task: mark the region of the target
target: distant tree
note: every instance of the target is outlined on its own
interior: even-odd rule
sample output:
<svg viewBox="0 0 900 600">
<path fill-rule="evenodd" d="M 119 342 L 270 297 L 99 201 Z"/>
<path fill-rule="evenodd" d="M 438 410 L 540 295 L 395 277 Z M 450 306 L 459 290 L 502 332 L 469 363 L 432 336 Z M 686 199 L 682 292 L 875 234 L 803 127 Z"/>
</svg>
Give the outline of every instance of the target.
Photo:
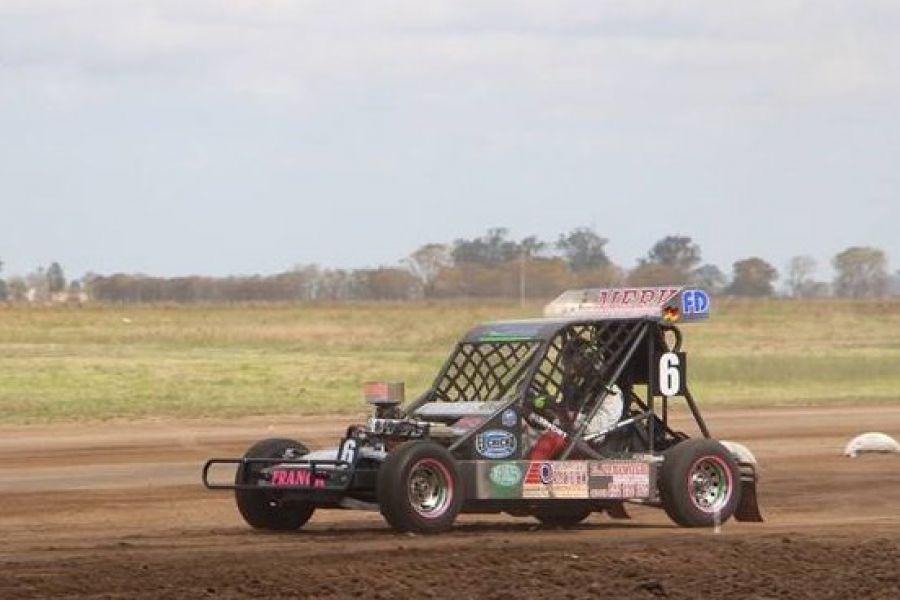
<svg viewBox="0 0 900 600">
<path fill-rule="evenodd" d="M 803 291 L 803 298 L 823 298 L 831 296 L 831 285 L 828 283 L 820 281 L 810 281 Z"/>
<path fill-rule="evenodd" d="M 607 288 L 620 287 L 626 284 L 628 280 L 628 274 L 621 268 L 611 263 L 607 266 L 594 269 L 581 271 L 573 273 L 574 279 L 574 283 L 573 287 L 580 288 Z"/>
<path fill-rule="evenodd" d="M 778 276 L 777 270 L 766 261 L 758 257 L 752 257 L 738 261 L 733 264 L 733 271 L 732 282 L 727 291 L 731 294 L 738 296 L 762 297 L 774 295 L 774 289 L 773 284 Z"/>
<path fill-rule="evenodd" d="M 546 249 L 548 245 L 546 242 L 542 241 L 536 236 L 532 235 L 522 239 L 518 245 L 520 258 L 527 260 L 532 260 L 538 258 Z"/>
<path fill-rule="evenodd" d="M 318 299 L 320 290 L 320 285 L 321 272 L 318 266 L 314 264 L 296 264 L 289 272 L 293 279 L 296 285 L 296 299 L 305 301 Z"/>
<path fill-rule="evenodd" d="M 900 295 L 900 270 L 897 270 L 894 274 L 891 281 L 890 291 L 892 295 Z"/>
<path fill-rule="evenodd" d="M 8 280 L 8 296 L 12 301 L 21 302 L 27 300 L 28 285 L 23 277 L 13 277 Z"/>
<path fill-rule="evenodd" d="M 9 293 L 8 286 L 5 280 L 0 279 L 0 301 L 6 302 L 9 297 Z"/>
<path fill-rule="evenodd" d="M 380 267 L 376 269 L 362 271 L 361 273 L 365 296 L 377 300 L 408 300 L 415 283 L 413 276 L 407 271 L 403 269 L 388 267 Z"/>
<path fill-rule="evenodd" d="M 561 234 L 556 244 L 557 249 L 561 251 L 572 271 L 579 272 L 600 269 L 611 266 L 611 262 L 605 250 L 608 240 L 600 236 L 590 228 L 577 228 L 566 234 Z"/>
<path fill-rule="evenodd" d="M 534 263 L 539 256 L 545 249 L 547 244 L 535 236 L 531 235 L 521 240 L 518 245 L 519 254 L 518 261 L 518 271 L 517 278 L 520 303 L 525 301 L 525 297 L 533 295 L 534 292 L 528 289 L 536 290 L 543 286 L 543 282 L 532 280 L 532 276 L 540 274 L 542 279 L 546 269 L 539 270 L 532 268 Z M 540 282 L 540 286 L 534 285 Z"/>
<path fill-rule="evenodd" d="M 448 267 L 452 264 L 452 256 L 449 248 L 444 244 L 431 243 L 423 246 L 414 252 L 404 261 L 408 269 L 421 285 L 424 297 L 429 298 L 433 297 L 435 282 L 441 270 Z"/>
<path fill-rule="evenodd" d="M 827 283 L 815 280 L 812 276 L 817 268 L 817 261 L 812 256 L 795 256 L 788 261 L 786 270 L 787 274 L 785 284 L 785 289 L 790 296 L 796 298 L 806 298 L 825 297 L 830 294 L 830 287 Z"/>
<path fill-rule="evenodd" d="M 547 244 L 532 235 L 517 242 L 508 238 L 508 230 L 504 228 L 492 228 L 484 236 L 470 240 L 458 239 L 454 242 L 451 254 L 453 261 L 453 268 L 443 268 L 432 289 L 434 295 L 442 297 L 505 297 L 518 296 L 523 298 L 532 293 L 528 289 L 529 271 L 534 261 L 538 260 L 547 248 Z"/>
<path fill-rule="evenodd" d="M 452 267 L 441 271 L 435 283 L 435 296 L 446 298 L 458 297 L 471 298 L 502 298 L 517 297 L 521 291 L 519 275 L 519 266 L 518 261 L 507 263 L 506 267 L 498 266 L 490 266 L 467 262 L 457 264 Z"/>
<path fill-rule="evenodd" d="M 647 254 L 646 258 L 640 259 L 638 266 L 631 271 L 628 276 L 629 285 L 640 286 L 671 285 L 684 285 L 691 282 L 694 268 L 700 263 L 701 255 L 699 246 L 693 242 L 690 237 L 670 235 L 657 241 Z"/>
<path fill-rule="evenodd" d="M 688 236 L 669 235 L 656 242 L 649 252 L 645 262 L 671 268 L 686 276 L 701 262 L 701 251 L 698 245 Z"/>
<path fill-rule="evenodd" d="M 834 290 L 837 295 L 845 297 L 876 297 L 884 295 L 888 287 L 887 260 L 883 251 L 873 247 L 851 247 L 835 255 L 832 261 L 836 274 L 834 282 Z"/>
<path fill-rule="evenodd" d="M 643 261 L 639 265 L 630 271 L 627 276 L 627 281 L 628 285 L 636 287 L 673 286 L 684 285 L 690 276 L 672 267 L 660 264 Z"/>
<path fill-rule="evenodd" d="M 92 282 L 99 276 L 95 272 L 89 271 L 84 274 L 80 280 L 82 288 L 82 292 L 89 298 L 93 299 L 93 295 Z"/>
<path fill-rule="evenodd" d="M 722 292 L 725 287 L 727 280 L 726 275 L 715 265 L 711 264 L 707 264 L 699 267 L 691 273 L 689 281 L 690 284 L 701 288 L 712 294 L 717 294 Z"/>
<path fill-rule="evenodd" d="M 26 299 L 30 301 L 36 301 L 41 302 L 49 300 L 49 290 L 47 273 L 45 267 L 40 267 L 25 276 L 25 281 L 27 285 Z"/>
<path fill-rule="evenodd" d="M 522 297 L 553 298 L 562 291 L 572 286 L 572 274 L 566 262 L 561 257 L 535 257 L 523 262 L 521 276 L 524 272 L 524 282 L 519 280 L 520 287 L 519 292 Z"/>
<path fill-rule="evenodd" d="M 519 245 L 514 241 L 507 239 L 508 232 L 507 228 L 491 228 L 485 236 L 471 240 L 457 239 L 454 243 L 452 255 L 455 264 L 471 263 L 489 266 L 496 266 L 510 261 L 519 257 L 520 253 Z"/>
<path fill-rule="evenodd" d="M 62 268 L 58 262 L 53 262 L 48 268 L 46 272 L 47 286 L 48 291 L 53 294 L 63 291 L 66 287 L 66 279 Z"/>
<path fill-rule="evenodd" d="M 785 284 L 789 295 L 795 298 L 808 297 L 817 283 L 811 278 L 817 267 L 816 261 L 812 256 L 802 255 L 792 257 L 787 263 Z"/>
</svg>

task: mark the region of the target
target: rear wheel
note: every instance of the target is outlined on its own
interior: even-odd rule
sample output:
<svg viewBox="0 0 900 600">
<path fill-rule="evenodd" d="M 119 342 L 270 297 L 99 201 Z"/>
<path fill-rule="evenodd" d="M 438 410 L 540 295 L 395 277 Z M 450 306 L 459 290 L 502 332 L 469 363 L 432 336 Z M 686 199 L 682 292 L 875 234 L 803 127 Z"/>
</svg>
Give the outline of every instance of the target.
<svg viewBox="0 0 900 600">
<path fill-rule="evenodd" d="M 282 497 L 282 492 L 265 490 L 239 490 L 235 491 L 237 508 L 244 519 L 253 528 L 271 530 L 296 530 L 303 526 L 313 514 L 315 508 L 307 502 L 285 502 Z M 287 459 L 298 458 L 308 453 L 308 449 L 301 443 L 292 439 L 265 439 L 253 445 L 245 454 L 244 458 L 264 458 Z M 254 485 L 259 479 L 260 471 L 266 465 L 252 463 L 238 467 L 235 479 L 235 484 Z"/>
<path fill-rule="evenodd" d="M 732 516 L 739 503 L 741 490 L 739 466 L 728 450 L 717 441 L 708 439 L 692 439 L 680 443 L 665 452 L 665 459 L 660 471 L 659 486 L 662 502 L 667 513 L 674 522 L 684 527 L 707 527 L 724 522 Z"/>
<path fill-rule="evenodd" d="M 389 454 L 379 469 L 377 483 L 377 495 L 380 511 L 389 525 L 396 530 L 420 533 L 435 533 L 449 529 L 460 511 L 463 499 L 463 490 L 454 457 L 444 447 L 432 442 L 422 441 L 412 441 L 402 445 Z"/>
</svg>

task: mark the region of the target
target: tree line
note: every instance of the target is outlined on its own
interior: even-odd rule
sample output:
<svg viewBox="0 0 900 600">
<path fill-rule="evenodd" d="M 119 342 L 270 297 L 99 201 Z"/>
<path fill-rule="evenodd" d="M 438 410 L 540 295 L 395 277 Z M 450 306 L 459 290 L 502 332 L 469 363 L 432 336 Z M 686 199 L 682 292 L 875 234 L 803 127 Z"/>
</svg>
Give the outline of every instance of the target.
<svg viewBox="0 0 900 600">
<path fill-rule="evenodd" d="M 762 257 L 752 256 L 735 261 L 727 274 L 714 264 L 703 262 L 701 247 L 688 236 L 671 234 L 655 242 L 630 270 L 615 264 L 607 254 L 608 240 L 589 227 L 573 229 L 550 242 L 531 236 L 516 241 L 505 228 L 492 228 L 480 237 L 458 239 L 449 244 L 431 243 L 418 248 L 396 266 L 344 270 L 301 265 L 281 274 L 220 277 L 197 276 L 164 278 L 136 274 L 88 275 L 68 282 L 61 266 L 55 262 L 26 276 L 3 279 L 0 261 L 0 301 L 98 301 L 111 303 L 301 301 L 438 299 L 450 298 L 550 298 L 568 288 L 673 285 L 701 286 L 714 294 L 754 297 L 772 296 L 779 292 L 790 297 L 878 297 L 900 292 L 900 272 L 890 278 L 886 254 L 876 247 L 850 247 L 835 255 L 831 261 L 836 277 L 830 282 L 816 280 L 817 262 L 810 256 L 793 256 L 785 266 L 782 290 L 775 289 L 781 273 Z"/>
</svg>

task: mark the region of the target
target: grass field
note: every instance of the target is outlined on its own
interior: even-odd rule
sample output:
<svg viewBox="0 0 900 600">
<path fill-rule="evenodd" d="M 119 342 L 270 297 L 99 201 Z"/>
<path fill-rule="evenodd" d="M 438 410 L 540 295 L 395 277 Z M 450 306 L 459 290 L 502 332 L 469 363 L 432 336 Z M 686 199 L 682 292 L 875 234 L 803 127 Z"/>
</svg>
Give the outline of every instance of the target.
<svg viewBox="0 0 900 600">
<path fill-rule="evenodd" d="M 370 379 L 406 380 L 409 397 L 426 387 L 458 336 L 477 321 L 537 315 L 541 307 L 510 304 L 382 304 L 138 307 L 0 307 L 0 422 L 14 423 L 143 416 L 233 416 L 270 413 L 359 411 L 362 407 L 360 385 Z M 735 405 L 888 403 L 900 401 L 900 301 L 749 301 L 721 300 L 710 322 L 685 327 L 692 389 L 705 405 Z"/>
</svg>

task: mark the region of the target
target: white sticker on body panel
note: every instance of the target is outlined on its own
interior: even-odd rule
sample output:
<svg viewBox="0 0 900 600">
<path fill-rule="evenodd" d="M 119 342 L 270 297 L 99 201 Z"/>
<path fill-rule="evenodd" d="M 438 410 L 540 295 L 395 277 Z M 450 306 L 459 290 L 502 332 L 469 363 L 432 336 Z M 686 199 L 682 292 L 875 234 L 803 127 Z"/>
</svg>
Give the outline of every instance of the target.
<svg viewBox="0 0 900 600">
<path fill-rule="evenodd" d="M 529 465 L 522 486 L 522 498 L 588 498 L 588 461 L 531 461 Z"/>
<path fill-rule="evenodd" d="M 591 463 L 589 473 L 589 496 L 593 499 L 617 499 L 646 498 L 651 496 L 651 476 L 652 470 L 650 464 L 644 462 L 628 461 L 605 461 Z"/>
</svg>

